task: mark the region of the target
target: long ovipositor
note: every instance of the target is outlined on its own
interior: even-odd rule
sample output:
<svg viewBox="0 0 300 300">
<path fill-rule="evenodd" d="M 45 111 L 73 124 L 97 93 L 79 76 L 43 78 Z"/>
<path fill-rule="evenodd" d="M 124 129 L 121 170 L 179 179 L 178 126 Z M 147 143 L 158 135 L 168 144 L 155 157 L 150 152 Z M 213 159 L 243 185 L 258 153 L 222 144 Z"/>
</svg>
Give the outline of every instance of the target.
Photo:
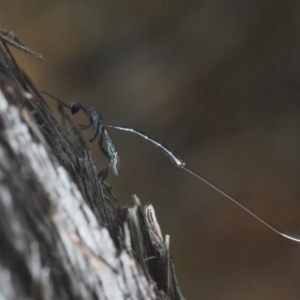
<svg viewBox="0 0 300 300">
<path fill-rule="evenodd" d="M 225 197 L 244 210 L 274 232 L 280 235 L 285 238 L 289 239 L 296 242 L 300 242 L 300 239 L 291 236 L 279 231 L 259 217 L 232 197 L 210 182 L 203 177 L 198 174 L 185 166 L 185 161 L 178 155 L 173 151 L 156 140 L 135 129 L 127 127 L 110 125 L 105 124 L 104 126 L 124 131 L 133 133 L 152 143 L 155 147 L 159 148 L 163 153 L 167 155 L 172 162 L 178 167 L 182 169 L 191 175 L 195 177 L 203 182 Z"/>
</svg>

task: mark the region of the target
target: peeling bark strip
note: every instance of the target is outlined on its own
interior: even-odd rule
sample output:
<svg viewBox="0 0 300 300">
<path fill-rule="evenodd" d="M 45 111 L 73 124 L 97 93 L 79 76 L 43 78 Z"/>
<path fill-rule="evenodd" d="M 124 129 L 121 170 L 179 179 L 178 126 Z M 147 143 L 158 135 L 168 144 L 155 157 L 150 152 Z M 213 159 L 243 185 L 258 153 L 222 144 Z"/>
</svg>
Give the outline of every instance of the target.
<svg viewBox="0 0 300 300">
<path fill-rule="evenodd" d="M 64 127 L 60 126 L 27 75 L 19 68 L 9 52 L 0 47 L 0 287 L 0 299 L 144 299 L 183 299 L 177 282 L 169 252 L 169 236 L 164 240 L 152 206 L 142 208 L 137 197 L 133 197 L 133 206 L 129 208 L 121 207 L 111 193 L 108 185 L 98 180 L 96 166 L 79 132 L 67 116 L 64 116 Z M 8 51 L 8 43 L 36 57 L 43 57 L 29 49 L 10 31 L 0 30 L 0 39 Z M 66 128 L 74 130 L 71 137 L 64 134 Z"/>
</svg>

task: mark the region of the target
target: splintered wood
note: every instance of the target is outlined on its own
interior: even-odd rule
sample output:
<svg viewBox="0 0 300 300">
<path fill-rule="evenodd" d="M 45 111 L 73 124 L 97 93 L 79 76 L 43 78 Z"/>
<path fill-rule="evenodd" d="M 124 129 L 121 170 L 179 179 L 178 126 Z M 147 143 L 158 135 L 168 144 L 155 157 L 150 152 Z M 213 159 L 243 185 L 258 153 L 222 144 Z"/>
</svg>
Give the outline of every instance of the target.
<svg viewBox="0 0 300 300">
<path fill-rule="evenodd" d="M 0 298 L 9 299 L 142 299 L 183 299 L 178 285 L 169 251 L 169 237 L 163 238 L 160 227 L 155 217 L 155 212 L 152 206 L 143 208 L 136 196 L 131 207 L 121 207 L 111 192 L 111 187 L 97 176 L 98 172 L 90 152 L 82 138 L 79 131 L 67 115 L 63 115 L 63 127 L 58 123 L 39 93 L 27 76 L 18 66 L 8 49 L 9 44 L 37 58 L 43 59 L 41 55 L 31 50 L 12 33 L 5 30 L 0 30 L 0 39 L 4 44 L 4 48 L 0 47 L 0 236 L 1 240 L 0 263 Z M 73 128 L 71 136 L 66 134 L 66 128 Z"/>
</svg>

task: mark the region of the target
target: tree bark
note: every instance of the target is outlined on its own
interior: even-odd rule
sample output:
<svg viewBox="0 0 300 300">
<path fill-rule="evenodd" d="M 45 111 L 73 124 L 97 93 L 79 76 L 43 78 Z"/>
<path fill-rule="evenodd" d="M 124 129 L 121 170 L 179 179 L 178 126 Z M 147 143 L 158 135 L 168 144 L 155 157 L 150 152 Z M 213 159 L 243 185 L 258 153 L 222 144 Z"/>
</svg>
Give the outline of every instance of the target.
<svg viewBox="0 0 300 300">
<path fill-rule="evenodd" d="M 167 299 L 183 299 L 178 285 L 169 251 L 169 236 L 163 237 L 152 206 L 142 207 L 137 197 L 133 196 L 133 207 L 127 208 L 120 206 L 112 194 L 107 183 L 99 179 L 93 159 L 78 130 L 65 114 L 62 127 L 57 121 L 28 77 L 18 66 L 8 48 L 8 43 L 38 58 L 43 58 L 22 43 L 13 33 L 0 29 L 0 39 L 4 45 L 0 49 L 0 247 L 0 299 Z M 72 135 L 64 134 L 72 129 Z"/>
</svg>

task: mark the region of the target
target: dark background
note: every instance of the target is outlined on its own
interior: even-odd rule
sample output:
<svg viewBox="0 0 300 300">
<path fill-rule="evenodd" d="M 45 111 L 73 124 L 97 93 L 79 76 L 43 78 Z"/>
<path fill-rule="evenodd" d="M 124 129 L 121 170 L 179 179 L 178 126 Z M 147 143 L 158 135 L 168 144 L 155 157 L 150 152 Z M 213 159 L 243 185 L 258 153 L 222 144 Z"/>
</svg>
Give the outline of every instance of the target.
<svg viewBox="0 0 300 300">
<path fill-rule="evenodd" d="M 107 123 L 131 126 L 158 138 L 184 157 L 188 166 L 230 194 L 280 231 L 300 234 L 300 98 L 300 1 L 256 1 L 234 0 L 212 1 L 153 1 L 146 0 L 74 1 L 1 1 L 0 18 L 2 28 L 11 29 L 31 48 L 43 54 L 48 63 L 44 64 L 16 50 L 12 50 L 21 65 L 33 79 L 39 89 L 43 89 L 70 103 L 77 99 L 100 110 Z M 218 193 L 173 165 L 166 156 L 146 142 L 131 134 L 110 130 L 121 156 L 122 172 L 118 178 L 109 173 L 108 181 L 122 204 L 131 203 L 130 195 L 136 193 L 144 204 L 153 203 L 164 234 L 171 234 L 171 247 L 182 292 L 187 299 L 248 299 L 263 300 L 300 299 L 300 244 L 288 240 L 276 234 Z M 108 163 L 95 144 L 91 148 L 100 170 Z M 74 118 L 76 123 L 84 122 L 83 116 Z M 93 134 L 89 131 L 84 134 L 87 139 Z"/>
</svg>

